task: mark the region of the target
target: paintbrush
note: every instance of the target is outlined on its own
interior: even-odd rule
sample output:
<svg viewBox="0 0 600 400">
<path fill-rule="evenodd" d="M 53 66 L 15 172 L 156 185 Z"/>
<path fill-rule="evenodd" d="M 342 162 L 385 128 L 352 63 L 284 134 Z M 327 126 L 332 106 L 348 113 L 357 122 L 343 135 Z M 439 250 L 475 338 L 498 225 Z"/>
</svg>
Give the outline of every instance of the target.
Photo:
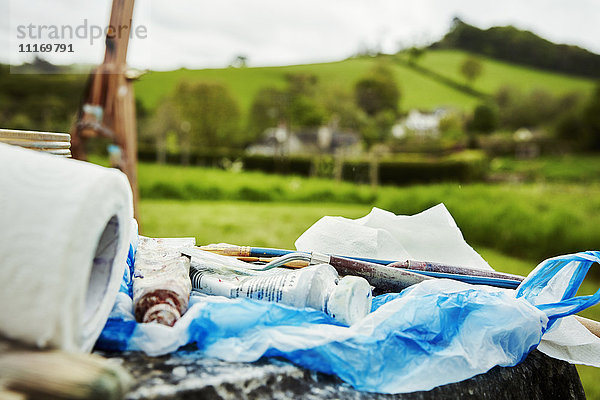
<svg viewBox="0 0 600 400">
<path fill-rule="evenodd" d="M 208 251 L 213 253 L 227 256 L 244 257 L 279 257 L 290 253 L 294 251 L 276 249 L 234 245 L 225 243 L 219 243 L 217 244 L 211 244 L 203 246 L 199 246 L 200 250 Z"/>
<path fill-rule="evenodd" d="M 261 263 L 266 264 L 277 260 L 277 257 L 236 257 L 238 260 L 250 263 Z M 281 265 L 290 268 L 302 268 L 308 266 L 310 262 L 299 260 L 291 261 Z"/>
<path fill-rule="evenodd" d="M 424 273 L 431 272 L 474 276 L 501 279 L 521 282 L 526 278 L 523 276 L 510 274 L 493 271 L 468 268 L 444 264 L 425 261 L 407 260 L 406 261 L 396 262 L 387 265 L 390 267 L 403 268 Z"/>
<path fill-rule="evenodd" d="M 467 274 L 431 271 L 415 270 L 398 266 L 399 263 L 393 263 L 386 265 L 379 264 L 352 258 L 329 255 L 323 255 L 312 252 L 311 264 L 322 262 L 330 264 L 335 268 L 345 269 L 351 266 L 359 269 L 364 266 L 377 271 L 381 267 L 413 274 L 414 275 L 423 276 L 431 278 L 443 278 L 452 279 L 472 284 L 481 285 L 485 285 L 503 288 L 509 288 L 513 289 L 517 287 L 521 281 L 517 280 L 486 276 L 480 276 Z M 463 273 L 471 270 L 464 269 Z"/>
<path fill-rule="evenodd" d="M 444 278 L 458 280 L 466 283 L 487 285 L 497 287 L 515 289 L 525 277 L 492 271 L 486 271 L 454 266 L 438 263 L 409 260 L 401 262 L 397 261 L 345 256 L 332 255 L 333 259 L 338 258 L 350 259 L 364 262 L 374 264 L 384 265 L 393 268 L 400 268 L 410 272 L 436 278 Z M 288 250 L 233 245 L 224 243 L 200 246 L 202 250 L 228 256 L 261 258 L 266 257 L 279 257 L 293 253 L 310 255 L 309 253 L 299 252 L 295 252 Z M 279 264 L 276 266 L 283 266 L 283 264 Z"/>
<path fill-rule="evenodd" d="M 0 386 L 4 392 L 0 391 L 0 396 L 22 395 L 26 398 L 57 399 L 91 399 L 114 400 L 123 398 L 132 383 L 132 378 L 122 367 L 102 357 L 90 354 L 68 353 L 57 351 L 50 351 L 32 350 L 14 342 L 2 341 L 0 345 Z"/>
</svg>

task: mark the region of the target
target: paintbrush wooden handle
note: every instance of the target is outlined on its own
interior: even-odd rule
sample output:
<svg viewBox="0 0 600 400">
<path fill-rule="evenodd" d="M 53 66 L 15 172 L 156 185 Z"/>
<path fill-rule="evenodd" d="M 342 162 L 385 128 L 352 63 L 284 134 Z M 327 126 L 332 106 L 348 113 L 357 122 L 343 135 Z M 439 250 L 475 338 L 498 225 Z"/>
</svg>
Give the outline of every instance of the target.
<svg viewBox="0 0 600 400">
<path fill-rule="evenodd" d="M 575 316 L 578 322 L 579 322 L 591 332 L 591 333 L 600 338 L 600 322 L 586 318 L 576 315 Z"/>
<path fill-rule="evenodd" d="M 201 249 L 199 250 L 207 251 L 222 255 L 241 257 L 279 257 L 293 252 L 294 251 L 275 249 L 233 245 L 225 243 L 220 243 L 218 244 L 212 244 L 198 247 Z"/>
<path fill-rule="evenodd" d="M 0 400 L 27 400 L 27 396 L 23 393 L 16 392 L 8 390 L 4 390 L 0 387 Z"/>
<path fill-rule="evenodd" d="M 526 278 L 522 276 L 509 274 L 493 271 L 480 270 L 448 265 L 439 263 L 410 260 L 399 262 L 395 262 L 388 265 L 390 267 L 401 268 L 419 271 L 430 272 L 448 273 L 449 274 L 476 276 L 512 280 L 521 282 Z"/>
</svg>

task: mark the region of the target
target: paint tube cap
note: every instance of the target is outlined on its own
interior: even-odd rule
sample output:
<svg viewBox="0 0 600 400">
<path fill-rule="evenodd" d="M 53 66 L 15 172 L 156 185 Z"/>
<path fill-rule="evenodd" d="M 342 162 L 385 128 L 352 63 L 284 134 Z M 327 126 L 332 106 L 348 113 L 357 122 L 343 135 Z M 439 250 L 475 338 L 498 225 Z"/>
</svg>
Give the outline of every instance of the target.
<svg viewBox="0 0 600 400">
<path fill-rule="evenodd" d="M 165 303 L 158 303 L 149 308 L 146 312 L 143 317 L 143 323 L 156 322 L 165 325 L 169 326 L 173 326 L 177 320 L 182 316 L 177 309 L 173 305 Z"/>
<path fill-rule="evenodd" d="M 344 276 L 338 283 L 330 294 L 327 304 L 327 313 L 338 321 L 348 325 L 351 325 L 365 317 L 371 311 L 372 296 L 370 284 L 364 278 L 353 276 Z"/>
</svg>

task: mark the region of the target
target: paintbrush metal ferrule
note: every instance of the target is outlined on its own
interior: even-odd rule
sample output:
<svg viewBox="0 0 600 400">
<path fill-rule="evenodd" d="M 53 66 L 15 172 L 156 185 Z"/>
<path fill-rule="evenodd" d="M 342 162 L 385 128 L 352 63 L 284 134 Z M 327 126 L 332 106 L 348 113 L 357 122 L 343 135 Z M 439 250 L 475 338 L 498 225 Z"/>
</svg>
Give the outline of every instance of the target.
<svg viewBox="0 0 600 400">
<path fill-rule="evenodd" d="M 331 257 L 328 255 L 316 252 L 311 252 L 311 256 L 310 263 L 312 265 L 323 264 L 330 264 Z"/>
<path fill-rule="evenodd" d="M 250 263 L 262 263 L 266 264 L 278 259 L 273 257 L 236 257 L 238 260 Z M 308 266 L 310 262 L 300 260 L 291 261 L 287 262 L 282 265 L 283 267 L 294 268 L 302 268 Z"/>
<path fill-rule="evenodd" d="M 200 250 L 211 252 L 217 254 L 226 256 L 243 257 L 248 257 L 253 256 L 251 253 L 251 247 L 247 246 L 241 246 L 233 245 L 225 243 L 220 243 L 218 244 L 211 244 L 203 246 L 199 246 Z"/>
</svg>

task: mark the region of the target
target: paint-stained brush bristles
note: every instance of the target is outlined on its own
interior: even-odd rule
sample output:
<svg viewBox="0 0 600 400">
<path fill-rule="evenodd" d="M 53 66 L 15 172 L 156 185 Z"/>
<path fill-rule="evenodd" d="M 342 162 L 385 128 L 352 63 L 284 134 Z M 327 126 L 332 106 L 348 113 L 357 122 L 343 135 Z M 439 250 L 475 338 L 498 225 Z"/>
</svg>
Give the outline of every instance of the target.
<svg viewBox="0 0 600 400">
<path fill-rule="evenodd" d="M 131 386 L 132 378 L 122 367 L 96 355 L 66 353 L 58 351 L 36 351 L 19 349 L 0 354 L 0 398 L 10 398 L 19 394 L 24 394 L 25 398 L 46 399 L 99 399 L 106 400 L 121 399 Z"/>
</svg>

